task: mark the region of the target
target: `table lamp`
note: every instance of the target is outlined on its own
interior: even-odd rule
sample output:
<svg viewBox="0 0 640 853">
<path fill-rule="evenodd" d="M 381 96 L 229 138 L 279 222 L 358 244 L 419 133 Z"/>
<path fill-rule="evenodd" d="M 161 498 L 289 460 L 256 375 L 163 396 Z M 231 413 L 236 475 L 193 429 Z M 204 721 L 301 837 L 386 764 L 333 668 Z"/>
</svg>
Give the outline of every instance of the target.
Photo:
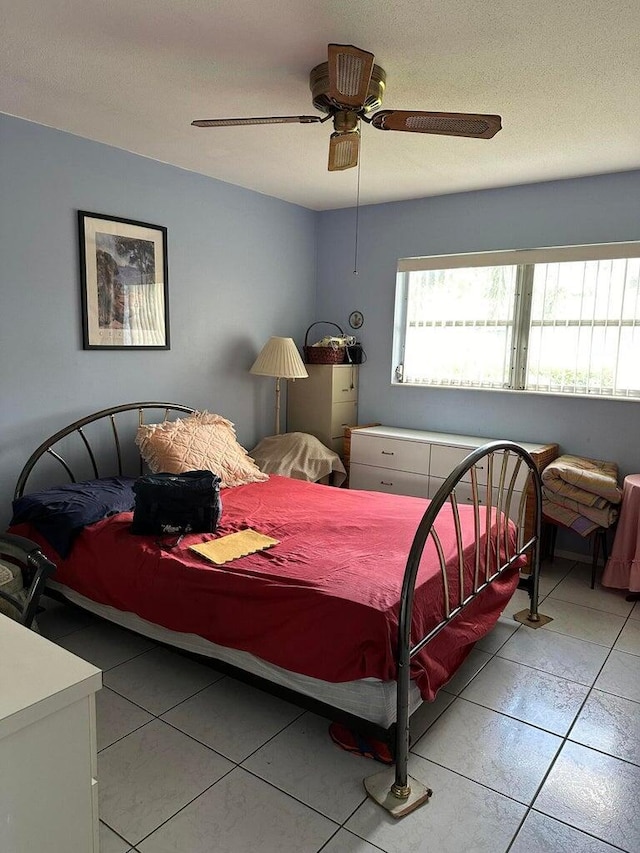
<svg viewBox="0 0 640 853">
<path fill-rule="evenodd" d="M 307 378 L 308 374 L 303 363 L 298 350 L 292 338 L 288 337 L 274 337 L 270 338 L 261 351 L 250 369 L 250 373 L 260 375 L 275 377 L 276 381 L 275 424 L 275 435 L 280 434 L 280 378 L 288 379 Z"/>
</svg>

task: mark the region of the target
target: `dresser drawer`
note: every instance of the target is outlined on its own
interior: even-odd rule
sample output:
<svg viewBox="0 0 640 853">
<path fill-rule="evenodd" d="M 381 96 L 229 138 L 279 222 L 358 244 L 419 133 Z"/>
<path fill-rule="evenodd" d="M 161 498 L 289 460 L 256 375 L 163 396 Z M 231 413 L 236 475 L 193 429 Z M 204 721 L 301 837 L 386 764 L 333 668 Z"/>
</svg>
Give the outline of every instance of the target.
<svg viewBox="0 0 640 853">
<path fill-rule="evenodd" d="M 472 503 L 472 486 L 470 481 L 460 481 L 455 489 L 456 497 L 458 503 Z M 428 497 L 433 498 L 445 481 L 445 478 L 435 477 L 429 476 L 429 482 Z M 478 491 L 479 503 L 483 506 L 486 502 L 486 496 L 485 489 L 482 485 L 478 483 Z"/>
<path fill-rule="evenodd" d="M 470 482 L 462 481 L 455 488 L 456 499 L 459 504 L 473 504 L 473 499 L 472 486 Z M 517 521 L 520 509 L 520 503 L 522 499 L 523 492 L 513 490 L 509 507 L 509 515 L 512 520 Z M 432 499 L 445 481 L 440 478 L 430 477 L 429 482 L 428 497 Z M 480 505 L 486 505 L 486 485 L 478 484 L 478 500 Z M 493 493 L 493 499 L 494 507 L 498 494 L 498 490 L 494 486 Z M 507 497 L 507 488 L 503 494 L 505 502 Z"/>
<path fill-rule="evenodd" d="M 416 442 L 383 437 L 360 434 L 356 431 L 352 434 L 351 457 L 352 461 L 399 471 L 411 472 L 427 476 L 429 472 L 430 447 L 428 443 Z"/>
<path fill-rule="evenodd" d="M 469 447 L 448 446 L 433 444 L 431 452 L 430 475 L 438 478 L 445 479 L 459 463 L 463 461 L 475 448 Z M 486 485 L 488 477 L 488 461 L 486 457 L 475 466 L 477 483 Z M 503 452 L 496 452 L 493 457 L 492 482 L 497 485 L 501 476 Z M 515 490 L 524 491 L 529 469 L 523 461 L 520 466 L 514 486 Z M 516 457 L 511 453 L 506 467 L 505 476 L 505 484 L 508 485 L 517 463 Z M 472 472 L 468 471 L 463 477 L 463 481 L 470 482 Z"/>
<path fill-rule="evenodd" d="M 428 476 L 360 464 L 351 462 L 349 488 L 408 495 L 426 498 L 428 489 Z"/>
<path fill-rule="evenodd" d="M 466 458 L 473 448 L 465 447 L 449 446 L 434 444 L 431 448 L 430 468 L 429 472 L 431 476 L 442 480 L 446 479 L 456 466 Z M 485 481 L 486 475 L 483 470 L 487 460 L 483 460 L 482 464 L 476 467 L 478 482 Z M 463 479 L 470 481 L 471 476 L 468 472 Z"/>
<path fill-rule="evenodd" d="M 349 400 L 356 400 L 358 395 L 358 370 L 350 366 L 335 366 L 331 374 L 331 398 L 333 403 L 336 403 Z"/>
</svg>

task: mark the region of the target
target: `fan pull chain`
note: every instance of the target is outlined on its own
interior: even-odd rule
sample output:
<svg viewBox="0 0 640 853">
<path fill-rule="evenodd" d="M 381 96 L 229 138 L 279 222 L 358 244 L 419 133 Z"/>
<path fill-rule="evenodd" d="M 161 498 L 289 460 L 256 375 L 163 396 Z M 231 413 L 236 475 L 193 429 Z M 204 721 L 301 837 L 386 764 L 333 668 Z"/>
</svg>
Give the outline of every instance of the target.
<svg viewBox="0 0 640 853">
<path fill-rule="evenodd" d="M 359 225 L 359 210 L 360 188 L 361 163 L 362 157 L 362 139 L 360 142 L 360 148 L 358 156 L 357 177 L 356 211 L 355 226 L 355 237 L 354 260 L 354 266 L 353 275 L 358 276 L 358 247 Z"/>
</svg>

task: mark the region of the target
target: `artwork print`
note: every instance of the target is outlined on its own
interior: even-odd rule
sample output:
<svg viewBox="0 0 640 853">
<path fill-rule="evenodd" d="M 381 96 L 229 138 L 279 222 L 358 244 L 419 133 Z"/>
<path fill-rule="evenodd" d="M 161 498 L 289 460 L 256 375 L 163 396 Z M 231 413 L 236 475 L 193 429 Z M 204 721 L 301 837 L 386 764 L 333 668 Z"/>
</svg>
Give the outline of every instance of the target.
<svg viewBox="0 0 640 853">
<path fill-rule="evenodd" d="M 169 349 L 166 229 L 160 226 L 79 211 L 80 252 L 83 314 L 83 343 L 85 349 L 114 348 Z"/>
</svg>

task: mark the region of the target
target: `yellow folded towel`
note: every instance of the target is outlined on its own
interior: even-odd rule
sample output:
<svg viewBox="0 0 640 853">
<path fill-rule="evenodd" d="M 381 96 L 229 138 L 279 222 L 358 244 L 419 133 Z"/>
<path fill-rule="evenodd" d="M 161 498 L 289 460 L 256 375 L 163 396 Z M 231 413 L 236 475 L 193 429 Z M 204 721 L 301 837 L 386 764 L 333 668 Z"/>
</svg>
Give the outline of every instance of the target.
<svg viewBox="0 0 640 853">
<path fill-rule="evenodd" d="M 249 528 L 244 530 L 202 543 L 189 546 L 190 549 L 214 563 L 220 565 L 233 560 L 268 548 L 279 543 L 279 540 L 263 535 Z"/>
<path fill-rule="evenodd" d="M 620 504 L 622 497 L 622 491 L 617 484 L 618 474 L 617 463 L 575 456 L 565 454 L 556 458 L 543 471 L 541 475 L 543 484 L 548 490 L 586 505 L 603 508 L 602 499 L 613 504 Z"/>
</svg>

